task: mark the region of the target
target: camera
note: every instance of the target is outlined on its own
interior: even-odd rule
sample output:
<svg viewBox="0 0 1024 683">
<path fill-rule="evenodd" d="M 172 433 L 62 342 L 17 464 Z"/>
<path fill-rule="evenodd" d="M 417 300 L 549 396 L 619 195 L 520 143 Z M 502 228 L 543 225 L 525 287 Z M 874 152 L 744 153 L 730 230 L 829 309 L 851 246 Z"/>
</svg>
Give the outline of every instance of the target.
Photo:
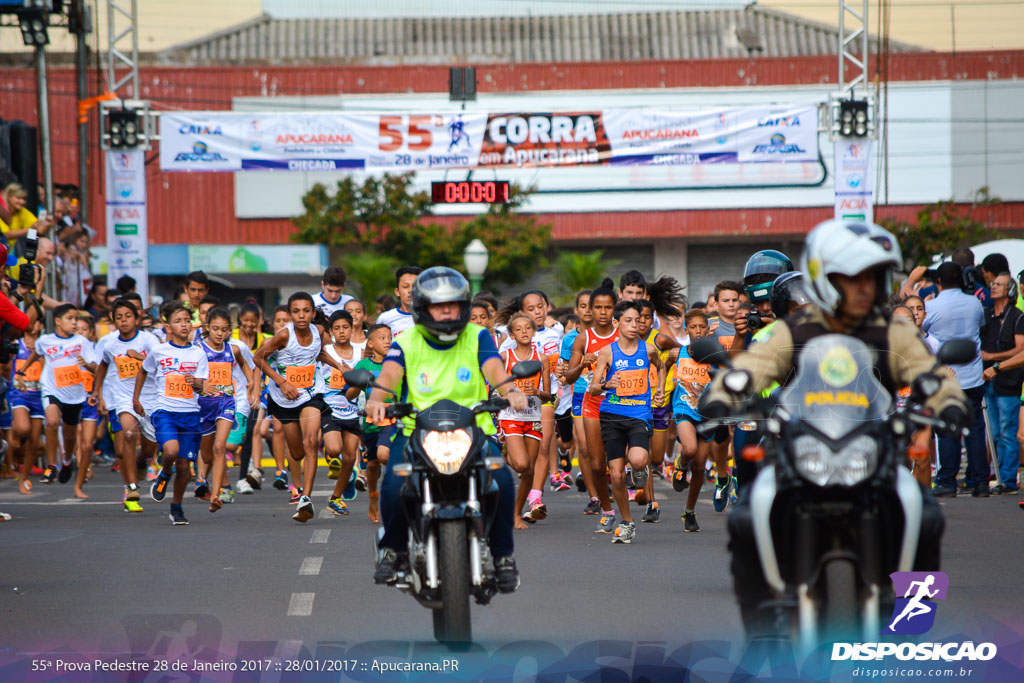
<svg viewBox="0 0 1024 683">
<path fill-rule="evenodd" d="M 27 262 L 19 270 L 19 284 L 30 290 L 35 289 L 36 283 L 36 270 L 38 266 L 34 262 L 37 256 L 39 241 L 36 229 L 30 229 L 25 237 L 24 246 L 24 252 L 23 256 Z"/>
<path fill-rule="evenodd" d="M 5 322 L 0 329 L 0 364 L 5 364 L 10 362 L 13 357 L 17 356 L 19 349 L 19 345 L 17 340 L 11 340 L 8 334 L 9 326 Z"/>
<path fill-rule="evenodd" d="M 760 315 L 756 312 L 750 312 L 746 315 L 746 319 L 748 328 L 751 332 L 756 331 L 765 326 L 765 324 Z"/>
<path fill-rule="evenodd" d="M 962 277 L 963 283 L 962 288 L 964 292 L 973 296 L 975 292 L 978 288 L 977 283 L 977 278 L 974 266 L 972 266 L 962 268 Z"/>
</svg>

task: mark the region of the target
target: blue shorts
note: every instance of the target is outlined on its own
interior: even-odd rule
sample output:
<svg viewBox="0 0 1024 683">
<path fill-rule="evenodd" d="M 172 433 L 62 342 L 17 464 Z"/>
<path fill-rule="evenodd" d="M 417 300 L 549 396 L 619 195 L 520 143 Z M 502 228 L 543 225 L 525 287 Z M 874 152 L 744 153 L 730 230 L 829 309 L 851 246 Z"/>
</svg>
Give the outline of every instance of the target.
<svg viewBox="0 0 1024 683">
<path fill-rule="evenodd" d="M 110 427 L 110 431 L 113 435 L 119 432 L 123 429 L 116 411 L 110 410 L 107 415 L 108 423 Z"/>
<path fill-rule="evenodd" d="M 31 419 L 42 419 L 46 416 L 42 404 L 42 399 L 41 392 L 21 392 L 16 390 L 12 390 L 9 395 L 9 404 L 12 410 L 16 407 L 24 408 L 28 410 Z"/>
<path fill-rule="evenodd" d="M 671 405 L 664 405 L 666 406 L 652 408 L 652 415 L 653 429 L 656 431 L 663 431 L 668 429 L 672 410 Z"/>
<path fill-rule="evenodd" d="M 234 396 L 199 397 L 200 419 L 200 435 L 205 436 L 215 433 L 217 429 L 217 420 L 229 421 L 233 426 L 235 422 L 235 401 Z"/>
<path fill-rule="evenodd" d="M 179 457 L 194 462 L 199 454 L 200 446 L 200 417 L 199 412 L 178 412 L 172 413 L 165 410 L 156 410 L 150 417 L 155 430 L 157 441 L 163 450 L 170 441 L 177 441 L 179 446 Z"/>
<path fill-rule="evenodd" d="M 576 393 L 574 392 L 572 397 L 571 412 L 572 417 L 577 418 L 582 418 L 582 406 L 585 393 Z"/>
<path fill-rule="evenodd" d="M 0 415 L 0 430 L 6 431 L 11 429 L 13 420 L 11 403 L 10 405 L 9 395 L 5 410 Z"/>
<path fill-rule="evenodd" d="M 87 400 L 83 405 L 82 409 L 81 418 L 82 421 L 90 421 L 98 423 L 101 419 L 96 406 L 90 405 Z"/>
</svg>

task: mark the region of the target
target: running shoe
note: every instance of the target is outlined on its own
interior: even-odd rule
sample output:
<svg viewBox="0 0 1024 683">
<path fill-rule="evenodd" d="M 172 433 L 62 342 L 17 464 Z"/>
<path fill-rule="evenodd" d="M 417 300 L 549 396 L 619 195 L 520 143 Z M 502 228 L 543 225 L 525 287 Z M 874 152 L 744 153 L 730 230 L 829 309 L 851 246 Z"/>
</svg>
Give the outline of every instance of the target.
<svg viewBox="0 0 1024 683">
<path fill-rule="evenodd" d="M 328 503 L 328 509 L 336 515 L 341 516 L 349 514 L 346 503 L 340 498 L 331 498 Z"/>
<path fill-rule="evenodd" d="M 315 516 L 314 507 L 308 496 L 301 496 L 298 506 L 294 515 L 293 514 L 293 519 L 302 523 L 306 523 Z"/>
<path fill-rule="evenodd" d="M 235 489 L 239 494 L 244 495 L 249 495 L 253 494 L 254 490 L 250 483 L 249 483 L 247 479 L 240 479 L 236 484 Z"/>
<path fill-rule="evenodd" d="M 514 557 L 510 555 L 494 559 L 494 577 L 496 586 L 501 593 L 511 593 L 518 589 L 520 585 L 520 578 Z"/>
<path fill-rule="evenodd" d="M 699 532 L 700 530 L 696 517 L 695 512 L 684 512 L 680 519 L 684 522 L 685 532 Z"/>
<path fill-rule="evenodd" d="M 566 473 L 572 472 L 572 463 L 569 451 L 558 448 L 559 464 L 561 470 Z"/>
<path fill-rule="evenodd" d="M 572 488 L 575 483 L 575 480 L 571 472 L 564 472 L 561 477 L 562 481 L 566 484 L 567 488 Z M 564 488 L 559 490 L 565 490 Z"/>
<path fill-rule="evenodd" d="M 208 483 L 204 478 L 197 477 L 195 481 L 195 497 L 196 497 L 202 500 L 209 500 L 210 494 Z"/>
<path fill-rule="evenodd" d="M 531 503 L 530 502 L 528 511 L 523 514 L 522 519 L 531 524 L 546 518 L 547 512 L 546 505 L 540 500 L 536 500 Z"/>
<path fill-rule="evenodd" d="M 289 502 L 291 504 L 298 504 L 302 496 L 301 491 L 292 485 L 289 489 L 291 495 Z"/>
<path fill-rule="evenodd" d="M 139 504 L 138 499 L 127 499 L 123 501 L 123 507 L 126 512 L 133 513 L 139 513 L 143 512 L 143 507 Z"/>
<path fill-rule="evenodd" d="M 138 501 L 140 497 L 140 494 L 138 486 L 135 482 L 126 486 L 125 487 L 125 500 L 131 500 Z"/>
<path fill-rule="evenodd" d="M 288 474 L 286 470 L 277 470 L 273 484 L 274 488 L 282 491 L 288 489 Z"/>
<path fill-rule="evenodd" d="M 66 483 L 70 480 L 73 470 L 73 463 L 70 461 L 63 461 L 59 470 L 57 477 L 57 481 L 62 484 Z"/>
<path fill-rule="evenodd" d="M 600 504 L 597 498 L 591 498 L 585 508 L 584 513 L 586 515 L 595 515 L 600 514 L 601 511 Z"/>
<path fill-rule="evenodd" d="M 627 544 L 631 543 L 635 536 L 635 523 L 631 522 L 622 522 L 614 531 L 612 542 L 615 543 L 622 543 Z"/>
<path fill-rule="evenodd" d="M 615 527 L 616 515 L 613 513 L 609 515 L 603 515 L 594 533 L 612 533 Z"/>
<path fill-rule="evenodd" d="M 627 493 L 629 502 L 634 502 L 635 500 L 636 494 L 636 490 L 631 488 L 629 488 L 628 490 L 627 488 Z"/>
<path fill-rule="evenodd" d="M 357 496 L 357 491 L 355 485 L 355 473 L 354 470 L 342 494 L 343 501 L 353 501 Z"/>
<path fill-rule="evenodd" d="M 576 485 L 578 492 L 585 493 L 587 490 L 585 481 L 582 472 L 576 477 Z"/>
<path fill-rule="evenodd" d="M 688 487 L 689 483 L 687 477 L 687 471 L 683 468 L 675 468 L 672 477 L 672 485 L 674 490 L 678 492 L 685 491 Z"/>
<path fill-rule="evenodd" d="M 342 464 L 341 459 L 337 457 L 328 458 L 328 479 L 333 480 L 337 480 L 339 475 Z"/>
<path fill-rule="evenodd" d="M 735 506 L 738 498 L 738 486 L 737 481 L 735 476 L 730 477 L 731 485 L 729 497 L 729 504 Z"/>
<path fill-rule="evenodd" d="M 731 488 L 731 478 L 726 477 L 724 483 L 720 483 L 720 480 L 716 480 L 713 504 L 716 512 L 723 512 L 727 507 L 729 500 L 729 492 Z"/>
<path fill-rule="evenodd" d="M 227 487 L 222 487 L 220 491 L 219 498 L 222 503 L 229 504 L 234 502 L 234 493 L 231 487 L 229 486 Z"/>
<path fill-rule="evenodd" d="M 362 492 L 366 492 L 368 488 L 368 484 L 366 476 L 363 472 L 358 472 L 355 480 L 354 484 L 356 491 Z"/>
<path fill-rule="evenodd" d="M 154 501 L 160 502 L 164 500 L 170 479 L 170 475 L 164 476 L 163 472 L 161 471 L 151 485 L 151 496 Z"/>
<path fill-rule="evenodd" d="M 552 491 L 563 491 L 571 489 L 571 483 L 566 481 L 564 476 L 560 478 L 557 474 L 553 475 L 552 486 Z"/>
<path fill-rule="evenodd" d="M 180 505 L 171 504 L 169 517 L 173 525 L 188 525 L 189 523 L 183 512 L 182 506 Z"/>
<path fill-rule="evenodd" d="M 155 464 L 150 464 L 147 469 L 146 476 L 146 481 L 151 481 L 155 480 L 158 476 L 159 472 L 159 468 L 156 467 Z"/>
<path fill-rule="evenodd" d="M 8 513 L 2 512 L 0 512 L 0 522 L 12 521 L 12 516 Z"/>
<path fill-rule="evenodd" d="M 630 482 L 633 489 L 643 489 L 649 479 L 650 473 L 648 466 L 643 468 L 639 470 L 633 469 L 630 473 Z"/>
<path fill-rule="evenodd" d="M 562 483 L 561 478 L 553 474 L 549 476 L 549 487 L 551 491 L 557 491 Z"/>
<path fill-rule="evenodd" d="M 260 468 L 254 468 L 246 474 L 245 481 L 248 483 L 252 490 L 261 490 L 264 477 L 264 471 Z"/>
<path fill-rule="evenodd" d="M 652 502 L 647 505 L 646 510 L 642 518 L 642 522 L 647 523 L 656 523 L 660 521 L 660 508 L 657 502 Z"/>
</svg>

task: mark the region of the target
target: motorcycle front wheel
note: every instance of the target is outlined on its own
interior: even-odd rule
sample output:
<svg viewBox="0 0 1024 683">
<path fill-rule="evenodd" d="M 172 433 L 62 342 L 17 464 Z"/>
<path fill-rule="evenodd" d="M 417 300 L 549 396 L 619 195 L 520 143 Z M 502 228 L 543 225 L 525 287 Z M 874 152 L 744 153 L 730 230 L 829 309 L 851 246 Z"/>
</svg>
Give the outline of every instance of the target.
<svg viewBox="0 0 1024 683">
<path fill-rule="evenodd" d="M 433 611 L 433 622 L 435 639 L 446 644 L 451 648 L 467 647 L 472 641 L 472 633 L 470 609 L 470 577 L 466 523 L 462 520 L 445 520 L 438 525 L 438 548 L 442 607 Z"/>
</svg>

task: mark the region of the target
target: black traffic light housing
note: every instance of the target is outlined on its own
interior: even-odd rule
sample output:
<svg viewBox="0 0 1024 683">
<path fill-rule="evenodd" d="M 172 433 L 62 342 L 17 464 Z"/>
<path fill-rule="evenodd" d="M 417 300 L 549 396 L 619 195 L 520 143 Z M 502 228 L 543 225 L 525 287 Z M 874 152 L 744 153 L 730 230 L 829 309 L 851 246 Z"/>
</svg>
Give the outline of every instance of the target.
<svg viewBox="0 0 1024 683">
<path fill-rule="evenodd" d="M 110 149 L 131 149 L 139 147 L 145 144 L 145 136 L 143 128 L 143 121 L 139 111 L 132 109 L 112 109 L 107 112 L 107 135 Z"/>
<path fill-rule="evenodd" d="M 840 135 L 844 137 L 855 137 L 862 138 L 867 136 L 869 132 L 869 106 L 867 100 L 840 100 L 838 126 Z"/>
</svg>

